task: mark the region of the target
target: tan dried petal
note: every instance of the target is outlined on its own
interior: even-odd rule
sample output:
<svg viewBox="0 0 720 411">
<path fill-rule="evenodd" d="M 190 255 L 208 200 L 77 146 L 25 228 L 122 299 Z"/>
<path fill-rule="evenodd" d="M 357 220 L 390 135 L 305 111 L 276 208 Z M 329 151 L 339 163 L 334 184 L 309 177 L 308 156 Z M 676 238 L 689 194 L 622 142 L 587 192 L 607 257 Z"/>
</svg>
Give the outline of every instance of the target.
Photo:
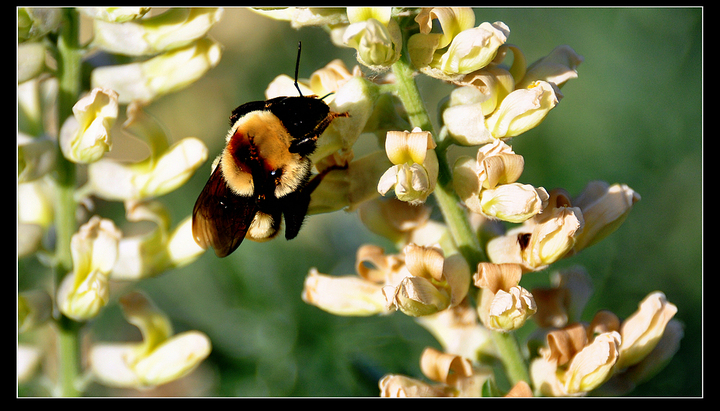
<svg viewBox="0 0 720 411">
<path fill-rule="evenodd" d="M 432 380 L 450 385 L 454 385 L 459 378 L 472 376 L 473 368 L 471 362 L 467 359 L 456 355 L 444 353 L 428 346 L 422 353 L 420 363 L 421 369 L 426 376 Z"/>
<path fill-rule="evenodd" d="M 500 290 L 508 291 L 513 287 L 518 285 L 522 275 L 522 267 L 518 264 L 496 264 L 483 262 L 478 265 L 478 272 L 473 275 L 475 286 L 491 291 L 492 293 L 496 293 Z"/>
<path fill-rule="evenodd" d="M 555 363 L 560 366 L 565 364 L 573 358 L 587 343 L 587 337 L 585 329 L 581 324 L 573 324 L 562 329 L 549 332 L 546 337 L 547 345 L 546 349 L 541 349 L 544 358 Z"/>
</svg>

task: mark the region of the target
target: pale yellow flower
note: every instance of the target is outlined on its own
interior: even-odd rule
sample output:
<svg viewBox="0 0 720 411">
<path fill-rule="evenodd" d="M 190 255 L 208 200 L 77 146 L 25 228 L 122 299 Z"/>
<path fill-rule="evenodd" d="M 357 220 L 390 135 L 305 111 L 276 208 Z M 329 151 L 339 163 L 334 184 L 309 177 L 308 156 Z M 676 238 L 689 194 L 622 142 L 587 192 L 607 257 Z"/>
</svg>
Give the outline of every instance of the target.
<svg viewBox="0 0 720 411">
<path fill-rule="evenodd" d="M 64 278 L 58 290 L 57 298 L 60 311 L 65 315 L 77 321 L 84 321 L 96 316 L 99 312 L 109 301 L 109 275 L 117 260 L 118 254 L 118 244 L 122 235 L 111 220 L 94 216 L 72 236 L 71 246 L 73 265 L 73 271 Z"/>
<path fill-rule="evenodd" d="M 600 386 L 611 377 L 618 357 L 621 340 L 620 334 L 616 331 L 608 331 L 590 335 L 592 331 L 579 324 L 575 324 L 559 330 L 549 332 L 546 337 L 546 346 L 540 349 L 541 356 L 533 360 L 530 367 L 531 378 L 536 390 L 541 394 L 547 396 L 583 396 Z"/>
<path fill-rule="evenodd" d="M 469 288 L 470 270 L 464 258 L 459 254 L 455 254 L 445 257 L 440 249 L 409 244 L 403 251 L 407 275 L 398 283 L 386 285 L 383 290 L 388 306 L 414 317 L 432 314 L 460 304 L 465 297 Z"/>
<path fill-rule="evenodd" d="M 416 128 L 411 132 L 388 131 L 385 146 L 388 157 L 394 165 L 383 175 L 378 183 L 378 191 L 383 195 L 387 194 L 390 190 L 394 190 L 396 197 L 402 201 L 406 201 L 412 204 L 420 204 L 424 202 L 434 189 L 437 179 L 439 167 L 436 154 L 434 150 L 435 145 L 430 132 L 423 132 L 420 128 Z"/>
<path fill-rule="evenodd" d="M 544 188 L 536 188 L 532 186 L 515 182 L 522 173 L 524 164 L 523 157 L 514 153 L 510 146 L 499 140 L 495 140 L 491 143 L 483 145 L 478 151 L 476 159 L 466 156 L 462 156 L 457 159 L 453 168 L 453 185 L 456 191 L 467 207 L 472 211 L 490 218 L 516 223 L 522 222 L 532 217 L 541 211 L 547 205 L 548 195 Z"/>
<path fill-rule="evenodd" d="M 424 205 L 412 205 L 394 198 L 387 199 L 383 198 L 379 198 L 365 202 L 358 209 L 358 217 L 369 230 L 394 242 L 396 246 L 400 249 L 410 243 L 421 245 L 441 244 L 444 249 L 451 246 L 447 227 L 442 223 L 430 219 L 431 208 Z"/>
<path fill-rule="evenodd" d="M 209 338 L 199 331 L 187 331 L 174 336 L 170 320 L 161 312 L 142 294 L 137 291 L 123 296 L 120 300 L 124 315 L 129 322 L 139 328 L 144 340 L 139 343 L 107 343 L 94 345 L 90 352 L 90 366 L 94 377 L 102 384 L 115 387 L 144 389 L 158 386 L 185 376 L 197 367 L 210 354 L 211 346 Z"/>
<path fill-rule="evenodd" d="M 503 99 L 499 106 L 486 120 L 487 127 L 492 135 L 496 138 L 507 138 L 517 136 L 535 127 L 542 122 L 549 111 L 557 105 L 562 95 L 554 84 L 543 81 L 537 81 L 528 85 L 527 88 L 517 89 L 512 92 Z"/>
<path fill-rule="evenodd" d="M 336 315 L 345 316 L 365 316 L 392 312 L 387 307 L 382 291 L 382 284 L 368 281 L 356 276 L 332 276 L 319 273 L 316 268 L 312 268 L 305 280 L 302 296 L 303 301 Z"/>
<path fill-rule="evenodd" d="M 98 67 L 93 70 L 91 76 L 91 84 L 95 87 L 105 87 L 115 90 L 118 94 L 118 103 L 125 104 L 135 101 L 146 104 L 163 95 L 177 91 L 193 83 L 218 64 L 222 53 L 222 46 L 211 38 L 205 37 L 185 46 L 163 53 L 144 61 L 120 65 Z"/>
<path fill-rule="evenodd" d="M 482 68 L 491 63 L 495 57 L 500 46 L 505 43 L 509 34 L 509 28 L 502 22 L 489 23 L 485 22 L 474 28 L 475 20 L 473 9 L 468 8 L 430 8 L 421 10 L 416 19 L 420 26 L 420 32 L 410 37 L 408 41 L 408 54 L 414 66 L 427 75 L 445 80 L 460 79 L 464 75 Z M 443 33 L 430 32 L 434 18 L 438 20 Z"/>
<path fill-rule="evenodd" d="M 114 90 L 107 88 L 95 87 L 90 93 L 80 99 L 73 107 L 73 116 L 68 118 L 63 124 L 59 136 L 59 143 L 64 156 L 69 160 L 76 163 L 93 163 L 102 158 L 112 147 L 112 140 L 109 132 L 117 119 L 119 107 L 118 95 Z"/>
<path fill-rule="evenodd" d="M 39 38 L 57 29 L 60 25 L 62 21 L 62 9 L 55 7 L 45 8 L 19 7 L 17 16 L 18 42 Z"/>
<path fill-rule="evenodd" d="M 503 264 L 482 263 L 478 264 L 478 272 L 473 275 L 474 285 L 481 288 L 480 301 L 477 308 L 479 317 L 485 326 L 492 330 L 504 332 L 511 331 L 519 328 L 538 310 L 534 299 L 531 293 L 518 285 L 522 275 L 522 267 L 517 264 Z"/>
<path fill-rule="evenodd" d="M 364 7 L 348 7 L 347 12 L 349 24 L 345 29 L 342 37 L 345 44 L 357 50 L 357 61 L 374 70 L 385 70 L 400 58 L 402 43 L 402 35 L 396 21 L 391 18 L 391 7 L 372 8 Z"/>
<path fill-rule="evenodd" d="M 164 12 L 152 17 L 141 19 L 132 19 L 122 23 L 106 21 L 98 18 L 93 21 L 93 29 L 94 35 L 91 46 L 97 47 L 107 52 L 112 53 L 135 56 L 151 55 L 160 53 L 185 46 L 207 35 L 208 31 L 219 21 L 223 13 L 223 8 L 172 8 Z"/>
<path fill-rule="evenodd" d="M 639 309 L 622 323 L 620 331 L 623 343 L 620 349 L 620 359 L 617 366 L 622 368 L 634 365 L 644 359 L 655 347 L 663 335 L 666 326 L 677 312 L 677 307 L 668 301 L 662 292 L 652 292 L 639 305 Z"/>
<path fill-rule="evenodd" d="M 487 251 L 490 260 L 495 263 L 514 263 L 521 264 L 525 270 L 532 271 L 542 270 L 551 264 L 567 256 L 574 246 L 576 236 L 581 232 L 584 224 L 582 213 L 578 207 L 572 207 L 568 198 L 563 190 L 556 189 L 551 191 L 547 206 L 542 212 L 527 220 L 520 226 L 507 231 L 504 235 L 493 238 L 488 242 Z"/>
<path fill-rule="evenodd" d="M 46 53 L 46 49 L 42 42 L 25 42 L 17 44 L 17 80 L 19 84 L 36 77 L 45 70 Z"/>
</svg>

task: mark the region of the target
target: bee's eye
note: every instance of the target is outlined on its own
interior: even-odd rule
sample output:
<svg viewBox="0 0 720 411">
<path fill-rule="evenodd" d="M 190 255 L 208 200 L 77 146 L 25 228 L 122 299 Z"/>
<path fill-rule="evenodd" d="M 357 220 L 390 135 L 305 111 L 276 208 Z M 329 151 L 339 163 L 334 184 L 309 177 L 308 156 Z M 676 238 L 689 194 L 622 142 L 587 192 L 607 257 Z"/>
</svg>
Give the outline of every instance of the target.
<svg viewBox="0 0 720 411">
<path fill-rule="evenodd" d="M 281 177 L 282 173 L 282 169 L 274 169 L 269 172 L 269 176 L 273 179 L 277 180 Z"/>
</svg>

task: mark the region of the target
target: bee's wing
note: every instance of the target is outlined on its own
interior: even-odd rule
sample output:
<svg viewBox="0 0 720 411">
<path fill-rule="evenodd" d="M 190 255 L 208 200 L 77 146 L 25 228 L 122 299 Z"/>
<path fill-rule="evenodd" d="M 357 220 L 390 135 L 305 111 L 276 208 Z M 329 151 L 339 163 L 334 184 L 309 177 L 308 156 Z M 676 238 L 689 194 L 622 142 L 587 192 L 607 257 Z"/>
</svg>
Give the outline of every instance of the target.
<svg viewBox="0 0 720 411">
<path fill-rule="evenodd" d="M 256 203 L 252 197 L 237 196 L 228 186 L 223 176 L 219 163 L 196 201 L 193 211 L 192 231 L 195 241 L 204 248 L 212 247 L 218 257 L 225 257 L 234 251 L 242 242 L 247 232 L 249 226 L 258 210 Z"/>
</svg>

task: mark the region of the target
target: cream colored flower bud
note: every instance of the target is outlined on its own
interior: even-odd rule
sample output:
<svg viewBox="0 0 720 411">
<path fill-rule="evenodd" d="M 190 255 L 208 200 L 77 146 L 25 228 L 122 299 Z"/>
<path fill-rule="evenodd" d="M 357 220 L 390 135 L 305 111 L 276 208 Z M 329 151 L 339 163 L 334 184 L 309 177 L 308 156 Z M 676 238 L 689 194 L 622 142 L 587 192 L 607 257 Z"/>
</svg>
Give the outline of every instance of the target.
<svg viewBox="0 0 720 411">
<path fill-rule="evenodd" d="M 597 335 L 590 344 L 586 346 L 574 356 L 565 372 L 560 379 L 563 383 L 563 387 L 567 395 L 572 395 L 583 394 L 593 390 L 601 385 L 612 376 L 613 368 L 618 359 L 621 340 L 620 334 L 614 331 Z"/>
<path fill-rule="evenodd" d="M 585 223 L 583 230 L 577 238 L 574 248 L 576 252 L 593 245 L 613 232 L 622 224 L 635 203 L 640 200 L 640 195 L 626 185 L 622 184 L 615 184 L 611 186 L 601 181 L 594 181 L 589 183 L 579 197 L 573 200 L 573 205 L 581 209 Z"/>
<path fill-rule="evenodd" d="M 109 22 L 120 23 L 141 18 L 150 11 L 150 7 L 83 7 L 78 8 L 82 13 L 94 19 L 97 19 Z"/>
<path fill-rule="evenodd" d="M 504 98 L 496 111 L 486 119 L 487 127 L 495 138 L 507 138 L 519 135 L 533 128 L 542 122 L 549 111 L 557 105 L 562 95 L 554 84 L 543 81 L 537 81 L 522 89 L 517 89 Z"/>
<path fill-rule="evenodd" d="M 132 104 L 128 106 L 128 119 L 124 126 L 127 131 L 147 143 L 151 152 L 149 158 L 136 163 L 127 163 L 106 159 L 91 164 L 88 170 L 88 186 L 92 193 L 104 199 L 120 201 L 139 200 L 165 195 L 183 185 L 206 160 L 208 153 L 207 148 L 201 140 L 193 137 L 183 138 L 168 148 L 168 139 L 163 129 L 154 119 L 144 113 L 139 106 Z"/>
<path fill-rule="evenodd" d="M 91 84 L 95 87 L 106 87 L 117 91 L 120 104 L 125 104 L 135 101 L 142 103 L 148 103 L 163 95 L 177 91 L 193 83 L 218 64 L 222 53 L 222 46 L 207 36 L 186 46 L 163 53 L 146 61 L 121 65 L 99 67 L 93 70 L 91 77 Z"/>
<path fill-rule="evenodd" d="M 93 374 L 100 383 L 117 387 L 143 389 L 161 385 L 185 376 L 199 365 L 210 354 L 211 346 L 209 338 L 199 331 L 189 331 L 174 335 L 168 318 L 161 312 L 143 295 L 135 291 L 121 298 L 120 303 L 128 321 L 139 328 L 143 337 L 142 343 L 101 344 L 94 346 L 90 353 L 90 363 Z"/>
<path fill-rule="evenodd" d="M 382 291 L 382 285 L 361 279 L 355 276 L 345 276 L 339 277 L 322 274 L 313 267 L 306 277 L 302 294 L 303 301 L 333 314 L 343 316 L 367 316 L 371 315 L 389 313 Z"/>
<path fill-rule="evenodd" d="M 622 323 L 620 331 L 623 343 L 620 349 L 620 359 L 618 363 L 618 368 L 628 367 L 639 362 L 653 350 L 663 335 L 666 326 L 677 312 L 677 307 L 673 304 L 668 302 L 663 292 L 655 292 L 648 295 L 639 305 L 639 309 Z"/>
<path fill-rule="evenodd" d="M 73 107 L 73 116 L 67 119 L 60 130 L 59 141 L 63 154 L 68 160 L 78 163 L 91 163 L 97 161 L 112 148 L 112 141 L 110 135 L 110 130 L 118 117 L 118 94 L 111 89 L 95 87 L 90 93 L 79 100 Z"/>
<path fill-rule="evenodd" d="M 437 179 L 439 167 L 437 157 L 434 149 L 435 145 L 431 133 L 422 131 L 417 127 L 411 132 L 388 131 L 386 141 L 386 152 L 388 157 L 395 166 L 391 167 L 381 178 L 378 184 L 378 192 L 383 195 L 394 189 L 397 198 L 412 204 L 420 204 L 424 202 L 434 189 Z"/>
<path fill-rule="evenodd" d="M 73 265 L 73 271 L 65 277 L 59 288 L 57 298 L 60 311 L 67 316 L 77 321 L 83 321 L 95 317 L 109 300 L 109 275 L 118 257 L 118 244 L 122 235 L 111 220 L 94 216 L 89 222 L 83 225 L 77 233 L 72 236 L 71 246 Z"/>
<path fill-rule="evenodd" d="M 94 19 L 94 36 L 91 45 L 111 53 L 135 56 L 151 55 L 160 53 L 185 46 L 205 36 L 215 23 L 219 22 L 224 10 L 220 8 L 172 8 L 155 16 L 143 19 L 135 19 L 122 23 L 110 22 L 100 19 Z"/>
<path fill-rule="evenodd" d="M 543 187 L 536 188 L 531 185 L 516 183 L 503 184 L 491 189 L 485 189 L 481 191 L 479 204 L 482 214 L 490 218 L 494 218 L 513 223 L 520 223 L 525 221 L 539 213 L 546 206 L 548 198 L 548 193 Z"/>
<path fill-rule="evenodd" d="M 469 288 L 470 271 L 463 257 L 458 253 L 444 258 L 441 250 L 431 247 L 425 247 L 409 244 L 404 250 L 406 267 L 409 274 L 398 283 L 391 283 L 383 289 L 389 307 L 397 309 L 410 316 L 422 316 L 432 314 L 460 304 L 465 297 Z"/>
<path fill-rule="evenodd" d="M 583 57 L 579 55 L 569 46 L 563 45 L 557 47 L 548 55 L 535 62 L 528 67 L 524 77 L 517 85 L 518 88 L 527 88 L 533 81 L 542 80 L 554 84 L 560 87 L 567 81 L 578 77 L 577 68 L 583 61 Z"/>
</svg>

